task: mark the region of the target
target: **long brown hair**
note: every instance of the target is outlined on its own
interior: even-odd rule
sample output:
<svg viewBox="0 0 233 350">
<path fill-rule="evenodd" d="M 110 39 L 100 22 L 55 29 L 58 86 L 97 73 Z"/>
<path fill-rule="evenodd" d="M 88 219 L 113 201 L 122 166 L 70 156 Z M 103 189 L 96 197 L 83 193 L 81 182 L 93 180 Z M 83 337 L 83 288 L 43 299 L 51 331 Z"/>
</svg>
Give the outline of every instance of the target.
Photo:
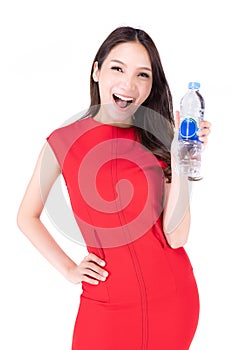
<svg viewBox="0 0 233 350">
<path fill-rule="evenodd" d="M 100 106 L 100 99 L 98 83 L 93 80 L 92 74 L 95 62 L 98 61 L 98 67 L 100 70 L 104 61 L 112 49 L 119 44 L 129 42 L 140 42 L 146 49 L 150 58 L 152 69 L 152 88 L 149 96 L 137 110 L 133 119 L 133 124 L 135 125 L 137 134 L 141 143 L 155 155 L 158 159 L 162 160 L 165 164 L 164 174 L 168 182 L 171 182 L 171 161 L 170 150 L 171 144 L 174 134 L 174 127 L 173 106 L 171 93 L 167 82 L 158 51 L 152 39 L 145 31 L 127 26 L 123 26 L 115 29 L 105 40 L 100 47 L 93 61 L 92 69 L 90 79 L 90 94 L 91 100 L 89 109 L 84 117 L 88 115 L 94 116 L 98 113 Z"/>
</svg>

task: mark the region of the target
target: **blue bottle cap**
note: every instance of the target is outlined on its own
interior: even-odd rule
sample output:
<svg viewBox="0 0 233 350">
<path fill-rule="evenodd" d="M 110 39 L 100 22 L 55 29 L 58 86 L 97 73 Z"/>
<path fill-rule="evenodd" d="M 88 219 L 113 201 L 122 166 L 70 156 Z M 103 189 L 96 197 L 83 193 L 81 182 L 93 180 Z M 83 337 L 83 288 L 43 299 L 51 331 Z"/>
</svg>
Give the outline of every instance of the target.
<svg viewBox="0 0 233 350">
<path fill-rule="evenodd" d="M 189 82 L 188 87 L 189 89 L 193 89 L 198 90 L 200 87 L 200 83 L 196 82 Z"/>
</svg>

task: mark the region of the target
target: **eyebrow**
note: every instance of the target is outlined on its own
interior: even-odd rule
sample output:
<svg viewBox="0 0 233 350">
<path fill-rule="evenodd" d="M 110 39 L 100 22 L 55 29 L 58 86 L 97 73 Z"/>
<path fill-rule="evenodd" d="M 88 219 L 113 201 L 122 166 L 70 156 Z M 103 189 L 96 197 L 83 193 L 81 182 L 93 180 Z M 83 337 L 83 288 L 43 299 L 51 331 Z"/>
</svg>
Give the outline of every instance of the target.
<svg viewBox="0 0 233 350">
<path fill-rule="evenodd" d="M 113 59 L 112 61 L 111 59 L 111 62 L 115 63 L 113 62 L 121 64 L 125 66 L 127 65 L 123 62 L 117 59 Z M 145 70 L 152 71 L 152 69 L 148 67 L 142 66 L 143 67 L 138 67 L 138 69 L 142 69 Z"/>
</svg>

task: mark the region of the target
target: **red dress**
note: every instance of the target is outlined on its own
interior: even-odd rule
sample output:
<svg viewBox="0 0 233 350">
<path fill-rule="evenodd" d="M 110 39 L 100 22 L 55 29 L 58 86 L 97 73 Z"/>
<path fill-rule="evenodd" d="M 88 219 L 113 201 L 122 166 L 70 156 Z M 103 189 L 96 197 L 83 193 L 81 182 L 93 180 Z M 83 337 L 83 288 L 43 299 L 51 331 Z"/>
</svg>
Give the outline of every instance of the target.
<svg viewBox="0 0 233 350">
<path fill-rule="evenodd" d="M 55 130 L 47 139 L 59 162 L 68 191 L 74 216 L 85 241 L 88 252 L 92 252 L 102 258 L 106 263 L 105 268 L 109 274 L 106 281 L 100 281 L 98 286 L 83 282 L 78 313 L 74 329 L 72 350 L 188 350 L 196 330 L 199 313 L 199 297 L 193 270 L 184 248 L 172 249 L 167 243 L 162 230 L 162 212 L 164 176 L 161 163 L 137 139 L 134 126 L 125 128 L 97 122 L 91 116 Z"/>
</svg>

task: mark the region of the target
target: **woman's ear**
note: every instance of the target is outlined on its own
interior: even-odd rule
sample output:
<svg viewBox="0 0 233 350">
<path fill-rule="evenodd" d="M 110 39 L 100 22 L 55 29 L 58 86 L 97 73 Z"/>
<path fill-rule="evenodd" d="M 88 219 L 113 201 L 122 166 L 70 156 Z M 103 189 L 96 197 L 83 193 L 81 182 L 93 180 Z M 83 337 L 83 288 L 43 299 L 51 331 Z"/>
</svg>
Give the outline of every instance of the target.
<svg viewBox="0 0 233 350">
<path fill-rule="evenodd" d="M 92 77 L 95 82 L 98 82 L 99 76 L 98 62 L 97 60 L 94 64 L 93 69 Z"/>
</svg>

